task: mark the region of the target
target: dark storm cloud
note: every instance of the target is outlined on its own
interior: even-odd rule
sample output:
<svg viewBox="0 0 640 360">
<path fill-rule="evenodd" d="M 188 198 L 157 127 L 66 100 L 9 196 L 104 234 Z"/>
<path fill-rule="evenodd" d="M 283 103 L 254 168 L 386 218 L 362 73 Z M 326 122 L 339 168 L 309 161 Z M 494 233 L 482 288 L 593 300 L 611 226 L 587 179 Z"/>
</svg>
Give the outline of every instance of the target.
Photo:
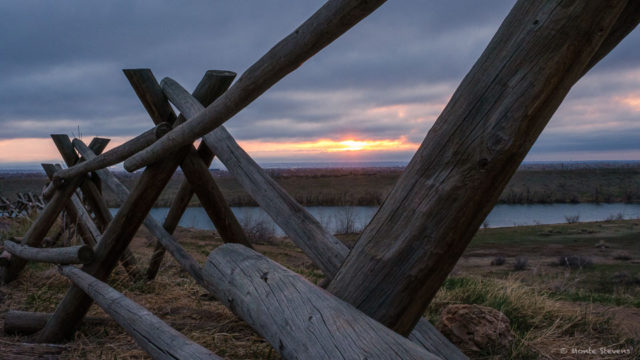
<svg viewBox="0 0 640 360">
<path fill-rule="evenodd" d="M 106 136 L 133 136 L 150 127 L 151 123 L 121 72 L 122 68 L 150 67 L 159 79 L 169 75 L 191 91 L 206 69 L 223 69 L 242 72 L 322 5 L 324 1 L 191 1 L 178 3 L 167 1 L 135 1 L 83 2 L 62 0 L 54 2 L 26 1 L 0 2 L 0 138 L 44 137 L 53 132 L 69 133 L 79 129 L 86 134 Z M 397 0 L 388 2 L 370 16 L 288 76 L 226 124 L 237 139 L 260 139 L 286 141 L 353 135 L 369 138 L 405 138 L 413 142 L 420 142 L 458 84 L 480 54 L 515 0 L 495 0 L 487 1 L 459 0 L 421 1 Z M 583 105 L 601 102 L 614 103 L 629 92 L 639 92 L 638 81 L 625 81 L 640 63 L 640 36 L 637 30 L 576 86 L 533 150 L 562 149 L 562 134 L 576 133 L 577 143 L 589 133 L 588 127 L 605 121 Z M 632 123 L 639 111 L 623 106 L 611 109 L 617 118 L 615 135 L 623 138 L 619 143 L 631 143 L 635 132 L 621 130 Z"/>
</svg>

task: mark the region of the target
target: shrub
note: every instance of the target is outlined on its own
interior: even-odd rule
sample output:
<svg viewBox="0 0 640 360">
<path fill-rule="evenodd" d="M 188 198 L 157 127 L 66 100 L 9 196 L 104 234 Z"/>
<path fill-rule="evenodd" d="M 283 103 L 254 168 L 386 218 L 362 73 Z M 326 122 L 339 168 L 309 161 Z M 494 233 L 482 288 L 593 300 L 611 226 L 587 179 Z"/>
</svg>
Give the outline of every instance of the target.
<svg viewBox="0 0 640 360">
<path fill-rule="evenodd" d="M 528 258 L 520 256 L 516 257 L 514 265 L 514 270 L 519 271 L 525 270 L 527 268 L 528 264 Z"/>
<path fill-rule="evenodd" d="M 491 263 L 492 266 L 499 266 L 505 264 L 506 261 L 504 256 L 498 256 L 492 260 Z"/>
<path fill-rule="evenodd" d="M 354 210 L 351 206 L 344 206 L 339 209 L 339 212 L 336 216 L 335 221 L 336 225 L 335 234 L 352 234 L 356 233 L 361 230 L 357 228 L 356 219 L 356 214 Z"/>
<path fill-rule="evenodd" d="M 578 215 L 574 215 L 570 216 L 566 215 L 564 216 L 566 223 L 571 224 L 578 223 L 580 219 L 580 216 Z"/>
<path fill-rule="evenodd" d="M 570 268 L 587 268 L 593 266 L 593 261 L 589 258 L 582 256 L 561 256 L 556 264 L 556 265 L 569 267 Z"/>
<path fill-rule="evenodd" d="M 248 239 L 251 243 L 260 244 L 266 244 L 272 242 L 275 236 L 275 230 L 272 224 L 268 224 L 267 221 L 263 220 L 256 219 L 251 217 L 248 217 L 243 221 L 242 226 Z"/>
</svg>

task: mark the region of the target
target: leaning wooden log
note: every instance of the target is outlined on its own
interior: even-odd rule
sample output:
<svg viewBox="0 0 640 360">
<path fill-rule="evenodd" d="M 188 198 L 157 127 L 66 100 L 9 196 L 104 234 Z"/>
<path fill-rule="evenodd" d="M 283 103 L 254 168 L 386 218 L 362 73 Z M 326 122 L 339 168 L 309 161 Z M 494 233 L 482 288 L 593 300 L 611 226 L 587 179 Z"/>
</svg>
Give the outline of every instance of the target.
<svg viewBox="0 0 640 360">
<path fill-rule="evenodd" d="M 164 137 L 146 149 L 124 162 L 125 170 L 133 171 L 161 158 L 181 146 L 189 144 L 222 124 L 245 107 L 281 79 L 304 63 L 308 59 L 341 35 L 384 3 L 385 0 L 362 1 L 358 0 L 329 0 L 297 29 L 277 44 L 247 70 L 233 86 L 203 112 L 189 122 L 173 129 L 168 137 Z"/>
<path fill-rule="evenodd" d="M 177 261 L 194 279 L 198 283 L 202 285 L 203 281 L 200 266 L 197 261 L 186 252 L 163 226 L 155 220 L 152 216 L 148 215 L 144 220 L 143 224 L 157 240 L 161 243 L 163 247 L 167 248 Z M 130 196 L 129 190 L 107 169 L 100 169 L 95 172 L 100 178 L 112 191 L 117 198 L 122 201 L 126 201 Z M 76 141 L 74 144 L 83 157 L 89 158 L 95 156 L 87 146 L 80 141 Z"/>
<path fill-rule="evenodd" d="M 56 248 L 36 248 L 18 244 L 9 240 L 4 240 L 4 246 L 5 250 L 15 256 L 30 261 L 50 263 L 61 264 L 88 264 L 93 260 L 94 256 L 93 250 L 90 246 L 84 245 Z"/>
<path fill-rule="evenodd" d="M 319 266 L 328 277 L 332 277 L 335 273 L 348 253 L 348 248 L 341 242 L 323 228 L 318 221 L 260 168 L 237 144 L 223 126 L 204 136 L 203 141 L 220 159 L 243 187 L 273 219 L 291 239 L 298 246 Z M 202 105 L 177 83 L 169 78 L 164 78 L 162 82 L 163 89 L 173 104 L 188 118 L 192 117 L 203 109 Z"/>
<path fill-rule="evenodd" d="M 302 277 L 254 251 L 238 244 L 226 244 L 219 247 L 208 256 L 204 271 L 208 289 L 229 308 L 265 338 L 286 359 L 440 359 L 434 355 L 365 315 L 354 307 L 309 282 Z"/>
<path fill-rule="evenodd" d="M 251 247 L 249 242 L 243 230 L 225 199 L 208 169 L 214 155 L 207 151 L 197 151 L 192 146 L 189 153 L 185 158 L 181 166 L 186 179 L 180 191 L 176 196 L 163 225 L 169 234 L 173 233 L 194 191 L 224 242 L 236 242 Z M 173 110 L 164 95 L 152 72 L 148 69 L 124 70 L 132 86 L 154 122 L 160 121 L 157 114 L 172 114 Z M 201 104 L 208 105 L 225 91 L 235 77 L 235 73 L 229 71 L 209 70 L 205 74 L 193 93 L 194 98 Z M 156 250 L 153 255 L 147 273 L 148 279 L 153 279 L 157 273 L 163 254 L 161 243 L 157 243 Z M 177 121 L 185 121 L 182 114 Z"/>
<path fill-rule="evenodd" d="M 172 201 L 171 206 L 163 223 L 162 227 L 171 235 L 176 229 L 183 214 L 186 210 L 193 195 L 193 190 L 188 181 L 184 180 Z M 157 241 L 146 272 L 146 276 L 148 280 L 152 280 L 156 277 L 163 259 L 166 248 L 161 241 Z M 205 147 L 202 143 L 200 146 Z"/>
<path fill-rule="evenodd" d="M 288 194 L 281 186 L 265 173 L 235 141 L 222 125 L 204 137 L 203 141 L 219 158 L 236 179 L 244 188 L 272 218 L 283 230 L 323 272 L 330 280 L 336 273 L 346 257 L 349 251 L 345 245 L 322 227 L 319 222 Z M 467 358 L 425 319 L 421 319 L 422 326 L 416 327 L 416 333 L 412 338 L 430 351 L 450 360 Z M 201 105 L 192 97 L 177 83 L 167 78 L 163 82 L 163 87 L 175 106 L 188 116 L 193 112 L 197 112 Z M 427 339 L 438 339 L 431 344 L 423 340 Z"/>
<path fill-rule="evenodd" d="M 30 335 L 42 329 L 53 314 L 51 313 L 10 310 L 3 314 L 3 331 L 5 335 Z M 83 321 L 83 323 L 91 326 L 103 326 L 112 323 L 111 319 L 104 317 L 86 317 Z"/>
<path fill-rule="evenodd" d="M 73 266 L 64 266 L 60 268 L 60 272 L 86 293 L 125 330 L 132 336 L 139 346 L 155 359 L 164 359 L 168 360 L 185 359 L 222 359 L 200 345 L 192 341 L 165 323 L 148 310 L 125 296 L 101 281 Z"/>
<path fill-rule="evenodd" d="M 99 155 L 90 161 L 80 162 L 73 166 L 61 170 L 54 175 L 54 183 L 60 180 L 68 179 L 85 174 L 91 171 L 108 167 L 120 163 L 132 155 L 145 148 L 162 137 L 171 130 L 171 125 L 165 122 L 159 124 L 155 127 L 128 141 L 106 152 Z"/>
<path fill-rule="evenodd" d="M 348 302 L 357 304 L 364 312 L 402 334 L 408 334 L 421 316 L 503 190 L 509 180 L 569 90 L 581 76 L 628 2 L 624 1 L 571 1 L 519 0 L 483 54 L 465 78 L 436 122 L 390 194 L 363 233 L 328 289 Z"/>
<path fill-rule="evenodd" d="M 141 175 L 130 195 L 109 224 L 95 250 L 95 260 L 91 263 L 84 266 L 83 270 L 100 280 L 106 279 L 112 271 L 138 229 L 147 216 L 157 198 L 187 153 L 189 148 L 185 147 L 168 158 L 148 166 Z M 36 339 L 40 342 L 57 342 L 71 336 L 93 302 L 83 291 L 76 286 L 72 286 L 67 292 L 63 300 L 58 306 L 54 315 L 44 328 L 38 334 Z M 96 170 L 96 173 L 108 171 L 106 169 Z"/>
<path fill-rule="evenodd" d="M 80 188 L 85 198 L 88 201 L 96 216 L 97 225 L 104 231 L 113 218 L 104 200 L 100 191 L 93 181 L 84 181 Z M 72 166 L 80 161 L 68 136 L 64 134 L 52 134 L 51 137 L 68 167 Z M 127 248 L 122 255 L 121 262 L 127 273 L 133 279 L 137 279 L 141 278 L 141 273 L 138 269 L 137 265 L 137 261 L 133 253 Z M 92 151 L 97 155 L 96 151 L 100 151 L 104 150 L 110 139 L 98 138 L 93 138 L 90 144 Z"/>
</svg>

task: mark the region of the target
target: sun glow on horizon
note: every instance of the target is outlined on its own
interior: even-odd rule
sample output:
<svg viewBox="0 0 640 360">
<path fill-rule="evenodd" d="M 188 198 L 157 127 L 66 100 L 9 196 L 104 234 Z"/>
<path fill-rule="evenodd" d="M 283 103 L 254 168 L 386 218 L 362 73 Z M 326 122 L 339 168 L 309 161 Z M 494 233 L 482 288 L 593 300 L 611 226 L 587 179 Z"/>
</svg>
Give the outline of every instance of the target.
<svg viewBox="0 0 640 360">
<path fill-rule="evenodd" d="M 415 151 L 420 145 L 408 141 L 403 137 L 396 139 L 358 139 L 349 137 L 342 140 L 320 139 L 313 141 L 287 142 L 267 142 L 259 140 L 239 141 L 244 149 L 252 153 L 284 153 L 288 152 L 293 153 L 332 153 L 347 152 L 351 153 L 366 152 L 387 151 L 391 152 L 396 151 Z"/>
</svg>

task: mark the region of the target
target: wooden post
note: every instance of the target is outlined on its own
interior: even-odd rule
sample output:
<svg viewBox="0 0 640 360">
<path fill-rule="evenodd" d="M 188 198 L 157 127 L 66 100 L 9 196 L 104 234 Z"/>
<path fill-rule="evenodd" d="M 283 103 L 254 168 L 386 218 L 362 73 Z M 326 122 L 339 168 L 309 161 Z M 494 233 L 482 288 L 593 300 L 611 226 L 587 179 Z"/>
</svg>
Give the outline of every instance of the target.
<svg viewBox="0 0 640 360">
<path fill-rule="evenodd" d="M 628 1 L 569 1 L 519 0 L 483 54 L 465 78 L 436 122 L 392 191 L 363 233 L 328 289 L 346 301 L 357 304 L 364 312 L 402 334 L 409 333 L 457 261 L 513 174 L 569 90 L 582 75 L 625 7 Z"/>
<path fill-rule="evenodd" d="M 36 248 L 18 244 L 9 240 L 4 241 L 4 249 L 13 255 L 29 261 L 52 263 L 59 264 L 86 264 L 92 261 L 94 256 L 92 248 L 86 245 L 82 245 L 59 248 Z"/>
<path fill-rule="evenodd" d="M 125 170 L 132 171 L 140 168 L 182 146 L 190 143 L 221 125 L 285 76 L 297 68 L 308 59 L 341 35 L 384 3 L 384 0 L 363 1 L 359 0 L 329 0 L 304 23 L 270 50 L 246 71 L 234 85 L 224 95 L 207 107 L 207 109 L 189 122 L 172 130 L 169 137 L 165 137 L 124 162 Z"/>
<path fill-rule="evenodd" d="M 104 200 L 100 191 L 92 181 L 85 181 L 80 187 L 84 196 L 88 201 L 96 216 L 98 222 L 98 226 L 104 231 L 113 218 Z M 51 136 L 55 144 L 62 156 L 67 166 L 72 166 L 80 161 L 68 136 L 63 134 L 55 134 Z M 137 267 L 137 261 L 133 253 L 127 248 L 122 256 L 121 262 L 127 273 L 133 279 L 137 279 L 141 278 L 141 273 Z M 94 138 L 91 142 L 95 149 L 103 151 L 110 139 L 99 138 Z"/>
<path fill-rule="evenodd" d="M 309 282 L 302 277 L 254 251 L 238 244 L 226 244 L 219 247 L 209 255 L 204 271 L 207 287 L 216 297 L 263 336 L 286 359 L 439 359 L 423 348 L 378 323 L 347 303 Z"/>
<path fill-rule="evenodd" d="M 108 226 L 95 249 L 95 261 L 83 267 L 84 271 L 101 280 L 106 279 L 112 271 L 117 261 L 129 244 L 141 224 L 147 216 L 157 198 L 187 153 L 189 148 L 185 147 L 171 156 L 146 167 L 132 192 Z M 92 303 L 90 298 L 78 287 L 72 286 L 58 306 L 54 315 L 44 328 L 39 332 L 37 338 L 39 342 L 57 342 L 72 335 L 79 323 L 85 315 Z M 104 168 L 95 172 L 107 171 Z"/>
<path fill-rule="evenodd" d="M 79 269 L 72 266 L 62 266 L 59 271 L 67 277 L 78 287 L 88 295 L 121 326 L 125 329 L 144 350 L 155 359 L 173 360 L 180 359 L 222 359 L 200 345 L 192 341 L 165 323 L 148 310 L 128 298 L 106 284 Z"/>
<path fill-rule="evenodd" d="M 144 220 L 143 224 L 158 241 L 163 246 L 169 250 L 179 264 L 194 278 L 197 283 L 202 285 L 203 281 L 200 266 L 197 261 L 186 252 L 177 242 L 166 229 L 155 220 L 152 216 L 148 215 Z M 130 196 L 128 189 L 107 169 L 100 169 L 95 172 L 100 178 L 112 191 L 116 198 L 125 203 Z M 87 146 L 79 140 L 75 139 L 74 144 L 84 158 L 90 159 L 95 156 Z"/>
<path fill-rule="evenodd" d="M 136 137 L 98 156 L 90 161 L 85 161 L 61 170 L 54 175 L 54 182 L 61 182 L 61 180 L 68 179 L 85 174 L 91 171 L 108 167 L 114 165 L 123 161 L 132 155 L 151 144 L 171 130 L 171 124 L 164 122 Z"/>
<path fill-rule="evenodd" d="M 256 164 L 250 157 L 235 141 L 222 125 L 204 137 L 203 141 L 220 159 L 227 168 L 245 189 L 284 231 L 323 272 L 330 279 L 334 276 L 349 252 L 348 248 L 331 234 L 326 231 L 314 217 L 310 214 Z M 424 347 L 431 352 L 450 360 L 467 358 L 425 319 L 420 320 L 421 325 L 416 327 L 416 332 L 410 338 Z M 200 104 L 192 97 L 177 83 L 168 78 L 163 80 L 163 87 L 167 95 L 178 109 L 188 116 L 194 112 L 198 112 Z"/>
</svg>

